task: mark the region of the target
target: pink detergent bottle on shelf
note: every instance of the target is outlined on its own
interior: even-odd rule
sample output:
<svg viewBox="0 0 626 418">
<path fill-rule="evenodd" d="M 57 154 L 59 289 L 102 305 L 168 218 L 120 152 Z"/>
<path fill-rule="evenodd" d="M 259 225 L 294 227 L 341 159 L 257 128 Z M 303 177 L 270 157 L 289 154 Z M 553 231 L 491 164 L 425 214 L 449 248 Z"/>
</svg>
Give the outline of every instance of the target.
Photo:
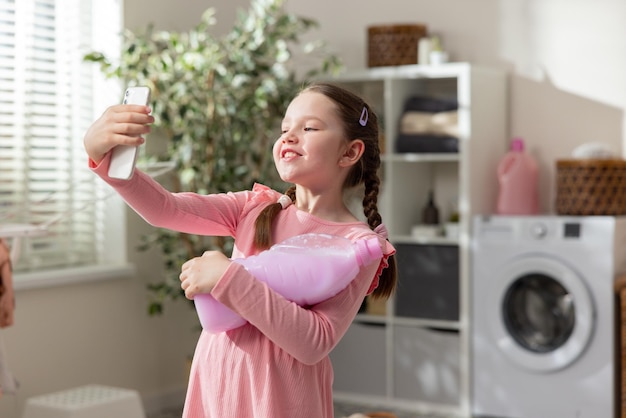
<svg viewBox="0 0 626 418">
<path fill-rule="evenodd" d="M 303 306 L 316 304 L 335 295 L 345 288 L 357 275 L 361 266 L 365 266 L 382 257 L 382 250 L 377 237 L 352 242 L 346 238 L 334 235 L 310 233 L 296 236 L 286 240 L 257 255 L 233 260 L 242 265 L 257 279 L 263 282 L 287 299 Z M 217 333 L 236 328 L 245 324 L 246 320 L 208 294 L 199 294 L 194 297 L 194 302 L 199 319 L 204 330 L 213 333 Z"/>
<path fill-rule="evenodd" d="M 524 141 L 520 138 L 513 138 L 510 151 L 506 153 L 498 165 L 497 171 L 499 191 L 498 192 L 496 213 L 502 215 L 534 215 L 539 213 L 538 172 L 537 164 L 531 155 L 526 152 L 524 148 Z"/>
</svg>

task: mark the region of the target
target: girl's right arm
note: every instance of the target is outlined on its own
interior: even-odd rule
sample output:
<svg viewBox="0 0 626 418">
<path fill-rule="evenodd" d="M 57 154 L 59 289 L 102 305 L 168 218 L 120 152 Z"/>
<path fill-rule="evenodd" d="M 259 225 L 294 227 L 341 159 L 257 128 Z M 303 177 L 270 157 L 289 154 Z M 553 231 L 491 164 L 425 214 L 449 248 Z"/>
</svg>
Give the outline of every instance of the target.
<svg viewBox="0 0 626 418">
<path fill-rule="evenodd" d="M 119 180 L 111 178 L 107 175 L 111 149 L 118 145 L 140 145 L 144 143 L 143 135 L 150 133 L 150 125 L 155 120 L 150 114 L 150 108 L 142 105 L 127 105 L 121 104 L 109 107 L 89 128 L 84 137 L 84 146 L 90 160 L 89 167 L 106 182 L 141 216 L 151 225 L 192 234 L 229 236 L 233 234 L 237 224 L 241 208 L 245 202 L 246 194 L 200 195 L 193 193 L 171 193 L 145 173 L 137 169 L 130 180 Z"/>
</svg>

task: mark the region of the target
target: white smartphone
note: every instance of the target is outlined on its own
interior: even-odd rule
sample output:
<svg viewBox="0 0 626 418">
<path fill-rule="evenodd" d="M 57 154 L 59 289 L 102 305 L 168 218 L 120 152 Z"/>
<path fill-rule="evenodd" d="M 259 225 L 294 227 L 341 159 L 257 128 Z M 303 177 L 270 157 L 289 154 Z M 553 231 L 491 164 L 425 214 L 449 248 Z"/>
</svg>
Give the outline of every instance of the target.
<svg viewBox="0 0 626 418">
<path fill-rule="evenodd" d="M 113 178 L 127 180 L 132 176 L 136 163 L 138 148 L 137 146 L 123 145 L 119 145 L 113 148 L 108 172 L 108 176 Z M 123 100 L 123 104 L 129 104 L 148 105 L 150 100 L 150 88 L 143 86 L 131 87 L 126 89 Z"/>
</svg>

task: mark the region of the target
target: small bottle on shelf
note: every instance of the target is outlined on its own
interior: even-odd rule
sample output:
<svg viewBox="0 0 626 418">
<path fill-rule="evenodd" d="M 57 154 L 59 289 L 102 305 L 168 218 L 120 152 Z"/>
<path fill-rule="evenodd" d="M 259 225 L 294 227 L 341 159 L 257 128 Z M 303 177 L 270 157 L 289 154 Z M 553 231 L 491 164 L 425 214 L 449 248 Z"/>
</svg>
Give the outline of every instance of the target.
<svg viewBox="0 0 626 418">
<path fill-rule="evenodd" d="M 435 203 L 434 191 L 430 189 L 427 203 L 425 207 L 423 208 L 422 213 L 422 223 L 425 225 L 439 225 L 439 210 Z"/>
<path fill-rule="evenodd" d="M 434 191 L 430 189 L 426 205 L 423 207 L 421 215 L 421 223 L 412 227 L 412 236 L 417 239 L 429 239 L 434 238 L 440 235 L 439 209 L 436 205 L 435 200 Z"/>
</svg>

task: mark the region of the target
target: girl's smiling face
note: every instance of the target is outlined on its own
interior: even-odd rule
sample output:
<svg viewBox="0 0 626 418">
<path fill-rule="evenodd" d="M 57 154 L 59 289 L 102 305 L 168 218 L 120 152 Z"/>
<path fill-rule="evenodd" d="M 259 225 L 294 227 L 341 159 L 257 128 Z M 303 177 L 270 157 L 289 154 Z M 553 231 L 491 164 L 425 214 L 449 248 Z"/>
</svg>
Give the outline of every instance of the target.
<svg viewBox="0 0 626 418">
<path fill-rule="evenodd" d="M 349 144 L 345 137 L 342 121 L 337 115 L 337 108 L 335 103 L 324 95 L 320 93 L 308 91 L 297 96 L 290 104 L 282 122 L 280 138 L 275 142 L 273 149 L 273 155 L 276 167 L 282 180 L 289 183 L 294 183 L 312 189 L 317 189 L 328 187 L 330 182 L 343 182 L 346 174 L 339 163 Z"/>
</svg>

